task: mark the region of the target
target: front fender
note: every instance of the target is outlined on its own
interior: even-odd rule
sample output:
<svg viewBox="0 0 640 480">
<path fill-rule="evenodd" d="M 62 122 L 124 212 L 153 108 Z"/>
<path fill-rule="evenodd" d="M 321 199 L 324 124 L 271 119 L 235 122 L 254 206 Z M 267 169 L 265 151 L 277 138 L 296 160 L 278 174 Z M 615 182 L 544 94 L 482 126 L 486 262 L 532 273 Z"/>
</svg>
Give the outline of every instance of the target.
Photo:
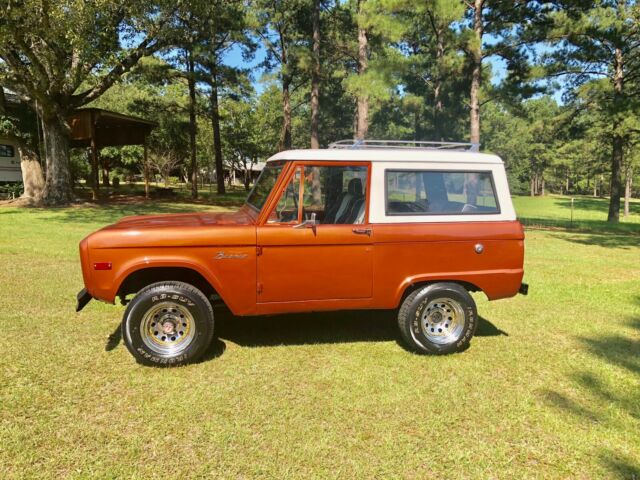
<svg viewBox="0 0 640 480">
<path fill-rule="evenodd" d="M 255 247 L 236 247 L 223 249 L 230 254 L 221 259 L 217 258 L 222 248 L 199 247 L 195 248 L 184 248 L 185 253 L 181 255 L 170 254 L 162 249 L 158 251 L 147 251 L 144 256 L 122 249 L 102 249 L 93 251 L 91 262 L 111 262 L 113 266 L 111 271 L 92 271 L 92 287 L 89 291 L 93 297 L 113 304 L 117 294 L 124 281 L 133 273 L 149 268 L 174 267 L 191 269 L 199 274 L 212 286 L 228 307 L 235 314 L 250 314 L 255 309 L 256 297 L 256 272 Z"/>
</svg>

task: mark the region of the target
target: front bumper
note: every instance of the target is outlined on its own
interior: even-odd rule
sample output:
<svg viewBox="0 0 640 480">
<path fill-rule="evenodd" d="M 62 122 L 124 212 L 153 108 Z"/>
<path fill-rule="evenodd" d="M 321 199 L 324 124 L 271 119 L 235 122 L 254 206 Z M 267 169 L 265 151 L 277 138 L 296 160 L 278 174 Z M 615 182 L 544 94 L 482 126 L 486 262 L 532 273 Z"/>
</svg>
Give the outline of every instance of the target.
<svg viewBox="0 0 640 480">
<path fill-rule="evenodd" d="M 89 293 L 86 288 L 83 288 L 77 295 L 77 299 L 76 312 L 78 312 L 82 310 L 91 300 L 93 298 Z"/>
</svg>

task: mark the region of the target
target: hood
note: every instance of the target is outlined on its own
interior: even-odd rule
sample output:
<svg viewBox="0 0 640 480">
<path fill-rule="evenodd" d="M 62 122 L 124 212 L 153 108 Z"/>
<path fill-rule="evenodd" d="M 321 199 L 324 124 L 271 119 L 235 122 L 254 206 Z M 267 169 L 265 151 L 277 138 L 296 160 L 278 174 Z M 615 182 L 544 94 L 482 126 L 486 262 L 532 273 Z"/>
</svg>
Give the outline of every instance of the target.
<svg viewBox="0 0 640 480">
<path fill-rule="evenodd" d="M 236 212 L 208 212 L 187 214 L 148 215 L 126 217 L 114 224 L 105 227 L 92 234 L 88 237 L 89 248 L 94 249 L 125 248 L 186 247 L 224 245 L 255 245 L 255 226 L 253 218 L 245 207 Z"/>
<path fill-rule="evenodd" d="M 242 209 L 235 212 L 214 212 L 183 214 L 175 214 L 153 215 L 130 216 L 122 218 L 116 223 L 104 228 L 106 229 L 137 229 L 160 228 L 199 227 L 203 227 L 217 225 L 248 225 L 253 223 L 253 220 L 245 210 Z"/>
</svg>

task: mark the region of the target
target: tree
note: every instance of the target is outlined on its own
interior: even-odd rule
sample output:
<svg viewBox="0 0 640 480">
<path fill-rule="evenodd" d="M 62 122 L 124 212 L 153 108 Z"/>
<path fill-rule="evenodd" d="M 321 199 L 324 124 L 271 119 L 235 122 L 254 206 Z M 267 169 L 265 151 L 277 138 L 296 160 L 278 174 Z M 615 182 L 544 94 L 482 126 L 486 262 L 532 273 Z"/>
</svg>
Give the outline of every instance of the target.
<svg viewBox="0 0 640 480">
<path fill-rule="evenodd" d="M 351 17 L 342 23 L 342 29 L 334 40 L 339 44 L 343 55 L 342 66 L 343 71 L 339 73 L 343 80 L 346 92 L 355 100 L 355 110 L 353 136 L 362 141 L 368 134 L 372 112 L 372 103 L 379 107 L 382 102 L 391 98 L 404 67 L 404 59 L 393 43 L 401 38 L 406 26 L 403 22 L 399 22 L 396 14 L 400 7 L 396 1 L 374 0 L 353 0 L 344 6 L 336 5 L 336 9 L 347 9 Z"/>
<path fill-rule="evenodd" d="M 249 37 L 247 33 L 247 21 L 244 6 L 241 1 L 217 0 L 201 4 L 202 28 L 203 39 L 199 48 L 196 60 L 201 70 L 199 80 L 205 83 L 209 89 L 209 113 L 213 135 L 215 166 L 217 174 L 217 194 L 224 194 L 225 190 L 223 170 L 223 154 L 220 121 L 220 94 L 226 87 L 243 85 L 246 81 L 246 71 L 223 64 L 224 55 L 234 48 L 240 48 L 245 58 L 251 57 L 255 49 L 255 44 Z"/>
<path fill-rule="evenodd" d="M 570 0 L 551 2 L 552 8 L 547 16 L 548 22 L 545 26 L 546 40 L 556 48 L 543 59 L 549 76 L 568 76 L 572 86 L 578 86 L 597 78 L 605 80 L 593 85 L 598 91 L 593 90 L 607 118 L 610 131 L 611 159 L 611 183 L 608 222 L 619 222 L 620 199 L 622 195 L 622 174 L 625 147 L 638 132 L 635 125 L 630 125 L 629 119 L 634 117 L 633 112 L 637 107 L 637 96 L 640 91 L 640 28 L 640 6 L 636 2 L 625 0 L 598 0 L 592 1 Z"/>
<path fill-rule="evenodd" d="M 69 128 L 66 122 L 67 115 L 73 110 L 98 98 L 143 57 L 152 54 L 165 45 L 169 34 L 168 21 L 174 10 L 169 6 L 174 2 L 150 2 L 142 0 L 113 0 L 78 2 L 70 0 L 51 2 L 40 0 L 7 0 L 0 14 L 0 82 L 28 99 L 41 117 L 44 136 L 46 167 L 46 180 L 43 196 L 45 204 L 64 204 L 72 200 L 69 166 Z M 91 85 L 82 84 L 92 73 L 96 74 Z"/>
<path fill-rule="evenodd" d="M 308 0 L 255 0 L 252 21 L 254 31 L 264 44 L 267 53 L 262 66 L 269 70 L 279 67 L 278 75 L 281 85 L 282 97 L 283 120 L 279 146 L 280 150 L 291 149 L 292 141 L 292 116 L 291 93 L 306 82 L 306 78 L 302 75 L 304 70 L 299 67 L 300 54 L 304 55 L 305 28 L 304 23 L 310 18 Z"/>
<path fill-rule="evenodd" d="M 312 149 L 318 149 L 320 145 L 319 140 L 319 107 L 320 85 L 321 62 L 320 59 L 320 0 L 313 0 L 312 27 L 312 57 L 311 86 L 311 138 L 310 143 Z"/>
<path fill-rule="evenodd" d="M 470 118 L 470 142 L 480 144 L 481 105 L 486 102 L 481 100 L 483 81 L 483 65 L 489 57 L 498 57 L 507 62 L 508 75 L 506 81 L 511 84 L 511 95 L 515 93 L 513 86 L 527 81 L 528 65 L 523 50 L 527 45 L 537 42 L 537 37 L 532 34 L 533 30 L 521 27 L 535 21 L 541 10 L 534 2 L 506 0 L 464 0 L 467 7 L 468 28 L 464 33 L 466 40 L 464 48 L 469 58 L 470 70 L 469 102 Z M 487 44 L 487 39 L 493 40 L 491 44 Z"/>
<path fill-rule="evenodd" d="M 357 20 L 358 28 L 357 32 L 358 44 L 358 57 L 357 71 L 358 75 L 364 76 L 368 68 L 369 58 L 369 44 L 368 31 L 363 13 L 363 6 L 367 0 L 357 0 Z M 365 138 L 367 134 L 369 125 L 369 96 L 362 88 L 357 97 L 356 126 L 355 138 L 361 140 Z"/>
<path fill-rule="evenodd" d="M 461 53 L 462 41 L 459 27 L 465 8 L 464 3 L 445 0 L 431 0 L 420 2 L 405 0 L 402 3 L 402 17 L 407 26 L 400 47 L 407 57 L 408 66 L 403 81 L 406 92 L 414 96 L 412 102 L 406 102 L 410 110 L 409 114 L 413 121 L 413 137 L 417 140 L 456 140 L 460 138 L 459 121 L 467 101 L 468 84 L 464 70 L 466 61 Z"/>
</svg>

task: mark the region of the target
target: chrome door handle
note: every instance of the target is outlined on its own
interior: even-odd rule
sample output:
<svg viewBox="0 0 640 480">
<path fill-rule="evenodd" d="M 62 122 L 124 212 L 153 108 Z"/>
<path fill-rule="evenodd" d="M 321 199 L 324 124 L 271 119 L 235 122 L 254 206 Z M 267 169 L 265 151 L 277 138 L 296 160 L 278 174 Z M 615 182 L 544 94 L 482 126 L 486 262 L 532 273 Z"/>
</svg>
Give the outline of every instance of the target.
<svg viewBox="0 0 640 480">
<path fill-rule="evenodd" d="M 362 235 L 366 235 L 371 236 L 372 231 L 371 228 L 367 228 L 353 228 L 352 231 L 353 233 Z"/>
</svg>

